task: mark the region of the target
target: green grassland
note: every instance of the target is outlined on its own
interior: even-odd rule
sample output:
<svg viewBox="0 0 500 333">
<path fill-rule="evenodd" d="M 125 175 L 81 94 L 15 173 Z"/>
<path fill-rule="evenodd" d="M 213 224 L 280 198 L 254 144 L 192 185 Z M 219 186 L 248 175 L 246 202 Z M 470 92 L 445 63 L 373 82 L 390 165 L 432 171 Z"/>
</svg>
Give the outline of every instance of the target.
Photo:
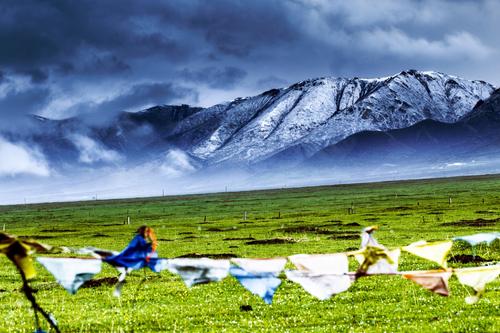
<svg viewBox="0 0 500 333">
<path fill-rule="evenodd" d="M 159 241 L 160 257 L 194 256 L 229 257 L 269 257 L 305 253 L 331 253 L 357 249 L 359 245 L 359 232 L 364 226 L 377 225 L 381 228 L 376 235 L 379 242 L 389 247 L 398 247 L 420 240 L 440 240 L 479 232 L 500 231 L 500 175 L 443 179 L 287 189 L 119 200 L 10 206 L 0 206 L 0 228 L 5 224 L 8 233 L 20 236 L 30 236 L 48 244 L 76 247 L 92 246 L 119 251 L 128 244 L 138 226 L 146 224 L 155 228 Z M 399 276 L 378 276 L 359 279 L 348 291 L 321 302 L 308 294 L 297 284 L 284 280 L 270 306 L 247 291 L 233 278 L 229 277 L 221 282 L 186 288 L 179 277 L 166 272 L 135 271 L 128 277 L 121 299 L 113 298 L 110 278 L 118 275 L 114 269 L 106 266 L 88 287 L 83 288 L 74 296 L 68 295 L 38 263 L 38 276 L 32 283 L 40 304 L 57 318 L 62 332 L 168 332 L 172 331 L 317 332 L 347 331 L 360 332 L 391 332 L 395 331 L 430 332 L 500 332 L 500 279 L 489 285 L 486 293 L 478 304 L 466 305 L 463 299 L 473 291 L 459 284 L 454 276 L 450 281 L 451 297 L 436 295 Z M 14 267 L 5 257 L 0 256 L 0 332 L 33 332 L 32 309 L 20 290 L 21 281 Z M 477 266 L 479 262 L 468 262 L 473 251 L 467 244 L 455 243 L 450 254 L 452 267 Z M 400 262 L 400 271 L 438 268 L 432 263 L 403 252 Z M 490 246 L 481 245 L 476 250 L 476 260 L 500 261 L 500 241 Z M 131 216 L 131 225 L 124 225 L 127 216 Z M 239 308 L 243 305 L 250 305 L 250 312 Z"/>
</svg>

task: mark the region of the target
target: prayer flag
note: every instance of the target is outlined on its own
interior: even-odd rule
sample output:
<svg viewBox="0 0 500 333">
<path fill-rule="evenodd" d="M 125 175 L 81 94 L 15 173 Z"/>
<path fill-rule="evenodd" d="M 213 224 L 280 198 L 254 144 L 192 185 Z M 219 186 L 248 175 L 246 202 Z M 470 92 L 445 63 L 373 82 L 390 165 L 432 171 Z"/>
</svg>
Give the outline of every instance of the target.
<svg viewBox="0 0 500 333">
<path fill-rule="evenodd" d="M 446 268 L 447 266 L 446 258 L 452 246 L 452 241 L 447 241 L 428 243 L 425 241 L 420 241 L 411 244 L 402 248 L 405 251 L 425 259 L 435 262 L 441 266 L 441 267 Z"/>
<path fill-rule="evenodd" d="M 355 275 L 360 276 L 366 274 L 393 274 L 397 272 L 400 253 L 400 249 L 390 250 L 378 247 L 369 246 L 353 254 L 360 265 Z"/>
<path fill-rule="evenodd" d="M 187 258 L 179 258 L 177 259 L 172 259 L 168 260 L 167 267 L 170 272 L 180 275 L 186 286 L 190 287 L 194 285 L 220 281 L 228 275 L 230 263 L 229 260 L 217 260 L 206 258 L 195 259 Z"/>
<path fill-rule="evenodd" d="M 348 269 L 348 259 L 346 254 L 342 253 L 338 253 L 336 254 L 321 254 L 309 255 L 303 254 L 293 255 L 288 257 L 291 262 L 296 266 L 298 270 L 304 271 L 308 271 L 316 273 L 333 274 L 340 274 L 347 273 Z"/>
<path fill-rule="evenodd" d="M 448 285 L 448 281 L 452 274 L 452 271 L 433 271 L 421 271 L 407 272 L 402 274 L 403 278 L 411 280 L 426 289 L 443 296 L 449 296 Z"/>
<path fill-rule="evenodd" d="M 18 238 L 4 233 L 0 233 L 0 252 L 6 255 L 16 266 L 28 280 L 33 278 L 37 275 L 30 255 L 35 252 L 47 252 L 51 250 L 51 247 L 45 245 L 32 240 Z"/>
<path fill-rule="evenodd" d="M 59 258 L 38 257 L 37 259 L 55 278 L 59 284 L 71 294 L 75 294 L 80 286 L 85 282 L 91 279 L 94 275 L 99 273 L 101 270 L 102 261 L 98 259 Z"/>
<path fill-rule="evenodd" d="M 464 241 L 468 243 L 472 246 L 477 246 L 475 245 L 485 242 L 483 243 L 491 244 L 494 240 L 499 239 L 500 239 L 500 233 L 498 232 L 493 232 L 491 233 L 480 233 L 472 235 L 454 237 L 453 240 L 459 240 Z"/>
<path fill-rule="evenodd" d="M 281 281 L 278 277 L 282 271 L 286 263 L 286 259 L 246 259 L 236 258 L 231 261 L 241 267 L 233 266 L 230 267 L 230 274 L 236 278 L 246 289 L 262 298 L 267 304 L 271 304 L 274 295 L 281 282 Z"/>
<path fill-rule="evenodd" d="M 454 272 L 458 279 L 461 284 L 469 286 L 473 288 L 477 293 L 473 296 L 465 298 L 467 303 L 473 303 L 477 302 L 482 294 L 485 290 L 486 284 L 496 279 L 500 274 L 500 265 L 496 265 L 490 266 L 475 267 L 454 269 Z"/>
<path fill-rule="evenodd" d="M 301 285 L 308 293 L 321 300 L 325 300 L 331 297 L 332 295 L 340 293 L 347 290 L 351 286 L 352 280 L 348 275 L 342 274 L 320 274 L 308 271 L 290 270 L 285 272 L 288 279 Z"/>
</svg>

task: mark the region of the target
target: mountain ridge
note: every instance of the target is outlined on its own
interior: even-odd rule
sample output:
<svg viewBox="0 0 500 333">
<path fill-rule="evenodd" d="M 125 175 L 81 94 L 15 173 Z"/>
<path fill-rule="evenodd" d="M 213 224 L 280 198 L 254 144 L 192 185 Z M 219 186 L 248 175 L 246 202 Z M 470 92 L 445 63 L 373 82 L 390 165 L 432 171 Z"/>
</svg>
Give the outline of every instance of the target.
<svg viewBox="0 0 500 333">
<path fill-rule="evenodd" d="M 182 151 L 187 160 L 193 160 L 198 168 L 229 165 L 256 166 L 277 163 L 287 160 L 293 165 L 308 159 L 324 149 L 360 132 L 367 131 L 387 131 L 409 127 L 423 120 L 429 119 L 446 123 L 454 123 L 466 117 L 476 104 L 487 98 L 494 90 L 493 85 L 479 80 L 470 81 L 442 73 L 409 70 L 387 77 L 371 79 L 326 77 L 304 80 L 283 88 L 271 89 L 255 96 L 240 98 L 205 108 L 187 106 L 157 106 L 133 113 L 127 112 L 118 113 L 116 117 L 104 124 L 95 123 L 95 119 L 89 122 L 83 116 L 61 120 L 52 120 L 37 116 L 33 118 L 31 130 L 24 133 L 2 133 L 5 138 L 14 142 L 24 142 L 37 146 L 54 168 L 64 168 L 76 166 L 135 165 L 157 159 L 173 150 Z"/>
<path fill-rule="evenodd" d="M 407 128 L 385 131 L 369 131 L 359 132 L 333 145 L 327 147 L 314 155 L 306 164 L 327 166 L 353 164 L 363 161 L 370 164 L 385 163 L 407 164 L 430 161 L 436 162 L 440 160 L 444 162 L 460 161 L 477 159 L 489 155 L 493 158 L 500 155 L 500 135 L 498 131 L 500 127 L 500 89 L 496 89 L 489 98 L 476 104 L 472 111 L 454 123 L 446 123 L 430 119 L 426 119 Z"/>
<path fill-rule="evenodd" d="M 335 78 L 333 84 L 340 83 L 341 94 L 337 94 L 334 98 L 324 98 L 330 91 L 314 91 L 308 97 L 312 100 L 311 104 L 301 107 L 298 111 L 315 110 L 320 118 L 309 127 L 303 117 L 282 128 L 273 128 L 271 132 L 268 129 L 273 120 L 272 114 L 275 110 L 280 116 L 278 122 L 282 123 L 304 99 L 303 94 L 298 95 L 296 88 L 301 90 L 319 86 L 330 80 L 324 78 L 303 81 L 281 90 L 281 94 L 277 96 L 278 101 L 271 101 L 275 104 L 267 118 L 252 128 L 252 124 L 247 124 L 250 134 L 245 138 L 232 137 L 219 140 L 218 136 L 213 135 L 204 142 L 197 144 L 192 152 L 203 159 L 212 154 L 208 159 L 218 162 L 229 156 L 241 154 L 245 155 L 244 160 L 265 154 L 256 152 L 250 143 L 254 137 L 256 141 L 270 141 L 271 136 L 275 133 L 282 133 L 273 141 L 279 141 L 273 145 L 278 146 L 280 151 L 296 144 L 298 139 L 305 137 L 305 145 L 322 147 L 344 138 L 361 130 L 371 129 L 380 130 L 405 127 L 425 118 L 432 118 L 452 122 L 456 120 L 470 110 L 478 100 L 488 96 L 494 87 L 481 81 L 470 81 L 485 86 L 487 91 L 458 106 L 456 115 L 450 108 L 446 108 L 446 103 L 441 103 L 446 114 L 439 114 L 439 110 L 431 110 L 432 106 L 430 102 L 421 107 L 421 113 L 417 115 L 411 115 L 404 121 L 395 117 L 391 124 L 384 124 L 384 111 L 408 109 L 409 104 L 405 101 L 396 100 L 403 106 L 398 108 L 393 105 L 385 103 L 387 98 L 383 96 L 374 101 L 368 101 L 368 105 L 355 105 L 356 103 L 366 101 L 369 95 L 383 88 L 383 83 L 396 81 L 400 76 L 419 76 L 420 72 L 412 71 L 404 72 L 391 77 L 380 79 L 366 79 L 362 81 L 339 79 Z M 382 109 L 382 117 L 375 119 L 376 123 L 361 124 L 369 118 L 369 113 L 373 107 Z M 322 107 L 317 105 L 330 102 L 330 107 L 323 107 L 331 112 L 317 112 Z M 457 85 L 456 77 L 448 77 L 442 74 L 434 74 L 439 78 L 451 79 Z M 294 130 L 299 129 L 299 132 L 301 127 L 305 127 L 308 133 L 299 133 L 293 137 Z M 288 103 L 291 107 L 284 107 L 286 114 L 280 114 L 280 105 Z M 279 100 L 288 94 L 294 102 Z M 222 124 L 217 130 L 229 128 L 228 124 Z M 345 119 L 334 119 L 338 115 L 343 116 Z M 259 136 L 260 132 L 264 132 L 264 136 Z M 231 140 L 233 144 L 226 147 Z M 285 141 L 289 145 L 282 145 Z M 461 104 L 459 95 L 458 104 Z M 337 107 L 332 106 L 334 101 Z"/>
</svg>

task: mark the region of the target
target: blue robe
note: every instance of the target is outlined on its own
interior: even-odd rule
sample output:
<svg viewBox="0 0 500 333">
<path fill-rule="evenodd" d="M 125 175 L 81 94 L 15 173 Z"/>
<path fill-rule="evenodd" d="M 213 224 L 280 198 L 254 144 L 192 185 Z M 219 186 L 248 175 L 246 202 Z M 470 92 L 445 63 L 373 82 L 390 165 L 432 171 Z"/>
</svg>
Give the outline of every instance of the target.
<svg viewBox="0 0 500 333">
<path fill-rule="evenodd" d="M 161 259 L 157 259 L 157 253 L 152 251 L 152 244 L 147 242 L 142 236 L 136 235 L 125 249 L 121 252 L 119 254 L 110 256 L 102 260 L 116 267 L 124 267 L 133 270 L 140 269 L 144 267 L 148 267 L 152 270 L 156 272 L 159 270 L 158 264 Z M 149 262 L 145 259 L 150 255 Z"/>
</svg>

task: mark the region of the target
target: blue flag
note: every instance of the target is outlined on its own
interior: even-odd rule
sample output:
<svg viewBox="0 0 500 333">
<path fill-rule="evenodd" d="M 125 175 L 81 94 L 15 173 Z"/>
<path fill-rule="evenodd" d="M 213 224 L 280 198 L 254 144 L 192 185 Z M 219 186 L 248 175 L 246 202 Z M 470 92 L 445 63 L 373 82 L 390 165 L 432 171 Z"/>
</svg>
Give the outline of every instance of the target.
<svg viewBox="0 0 500 333">
<path fill-rule="evenodd" d="M 281 280 L 277 277 L 279 273 L 273 272 L 266 272 L 252 273 L 245 270 L 239 267 L 235 266 L 230 266 L 230 274 L 236 278 L 240 283 L 244 287 L 251 292 L 259 296 L 263 299 L 266 304 L 271 304 L 274 295 L 277 289 L 281 285 Z"/>
</svg>

